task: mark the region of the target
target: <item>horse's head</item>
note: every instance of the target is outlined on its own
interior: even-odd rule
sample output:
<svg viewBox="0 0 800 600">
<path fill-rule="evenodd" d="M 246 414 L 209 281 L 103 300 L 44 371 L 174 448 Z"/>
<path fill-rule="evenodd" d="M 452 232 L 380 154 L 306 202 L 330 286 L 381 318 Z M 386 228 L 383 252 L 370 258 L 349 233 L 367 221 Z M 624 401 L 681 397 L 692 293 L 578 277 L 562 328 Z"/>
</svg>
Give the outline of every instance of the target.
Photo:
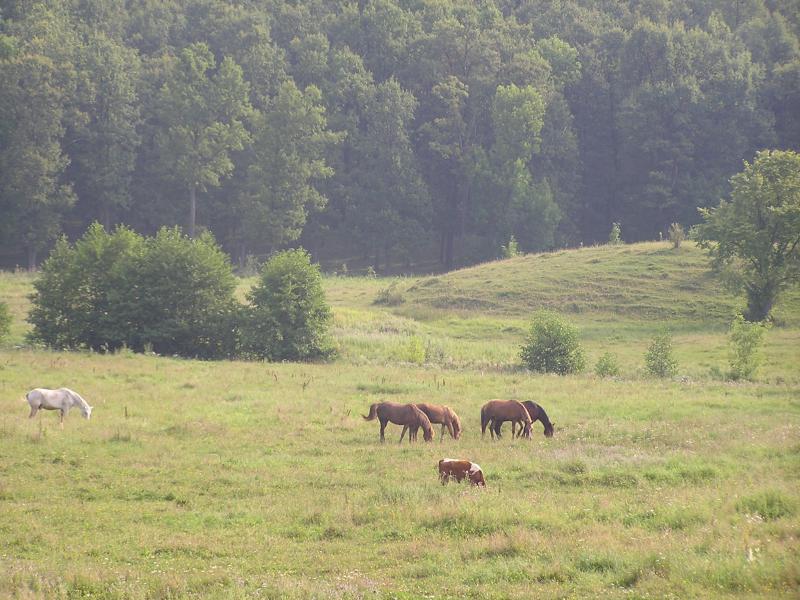
<svg viewBox="0 0 800 600">
<path fill-rule="evenodd" d="M 93 410 L 93 407 L 86 404 L 87 405 L 81 407 L 81 411 L 84 418 L 88 420 L 90 419 L 92 410 Z"/>
<path fill-rule="evenodd" d="M 462 432 L 462 428 L 460 420 L 456 414 L 452 412 L 452 422 L 454 438 L 459 439 Z"/>
<path fill-rule="evenodd" d="M 429 421 L 422 423 L 424 441 L 428 442 L 433 440 L 433 429 Z"/>
<path fill-rule="evenodd" d="M 549 437 L 547 438 L 553 437 L 554 433 L 554 423 L 550 423 L 547 425 L 545 425 L 544 433 L 545 437 Z"/>
</svg>

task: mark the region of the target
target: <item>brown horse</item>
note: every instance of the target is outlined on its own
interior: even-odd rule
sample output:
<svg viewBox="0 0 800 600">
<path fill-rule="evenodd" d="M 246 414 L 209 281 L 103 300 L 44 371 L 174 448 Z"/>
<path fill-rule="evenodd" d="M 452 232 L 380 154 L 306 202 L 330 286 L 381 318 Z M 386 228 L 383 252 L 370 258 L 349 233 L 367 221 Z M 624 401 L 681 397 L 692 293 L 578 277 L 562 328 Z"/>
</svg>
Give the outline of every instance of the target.
<svg viewBox="0 0 800 600">
<path fill-rule="evenodd" d="M 441 430 L 440 443 L 443 439 L 444 433 L 446 427 L 453 439 L 459 439 L 462 430 L 460 419 L 450 407 L 443 405 L 438 405 L 423 403 L 417 403 L 416 405 L 420 410 L 426 414 L 432 424 L 442 424 Z"/>
<path fill-rule="evenodd" d="M 522 402 L 528 412 L 532 422 L 539 420 L 544 425 L 544 433 L 545 437 L 552 437 L 554 433 L 554 423 L 551 422 L 542 406 L 534 402 L 528 400 Z M 497 437 L 501 437 L 501 432 L 502 422 L 496 420 L 493 424 L 494 431 Z M 516 422 L 512 421 L 512 437 L 514 437 L 517 424 L 521 424 L 521 422 Z M 521 426 L 520 431 L 522 431 Z"/>
<path fill-rule="evenodd" d="M 481 409 L 481 422 L 482 438 L 485 434 L 486 426 L 492 422 L 490 429 L 491 437 L 495 438 L 495 428 L 498 422 L 501 424 L 506 421 L 519 422 L 523 423 L 522 436 L 529 439 L 531 432 L 531 426 L 532 422 L 527 410 L 520 402 L 513 400 L 491 400 L 484 405 Z"/>
<path fill-rule="evenodd" d="M 402 404 L 390 402 L 372 403 L 368 415 L 362 417 L 366 420 L 373 420 L 377 417 L 380 422 L 380 441 L 385 442 L 384 431 L 388 422 L 404 426 L 403 435 L 409 427 L 409 442 L 415 439 L 419 426 L 423 429 L 425 441 L 431 441 L 433 437 L 433 431 L 429 418 L 414 404 Z M 400 441 L 402 442 L 402 435 Z"/>
</svg>

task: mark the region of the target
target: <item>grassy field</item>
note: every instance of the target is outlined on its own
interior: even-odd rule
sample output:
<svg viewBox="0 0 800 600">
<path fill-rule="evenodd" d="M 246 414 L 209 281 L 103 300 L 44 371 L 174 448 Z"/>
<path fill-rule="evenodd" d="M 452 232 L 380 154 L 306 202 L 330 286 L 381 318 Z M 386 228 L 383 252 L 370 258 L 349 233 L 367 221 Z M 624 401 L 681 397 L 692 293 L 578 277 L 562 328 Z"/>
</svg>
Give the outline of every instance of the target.
<svg viewBox="0 0 800 600">
<path fill-rule="evenodd" d="M 25 347 L 25 316 L 31 281 L 26 275 L 0 274 L 0 298 L 8 303 L 15 318 L 11 339 L 0 352 L 0 597 L 43 598 L 287 597 L 666 598 L 795 598 L 800 590 L 800 301 L 796 291 L 784 300 L 766 340 L 767 361 L 755 383 L 729 383 L 711 375 L 727 366 L 726 326 L 737 303 L 708 277 L 701 253 L 691 246 L 671 254 L 666 244 L 642 244 L 521 257 L 431 278 L 326 278 L 340 356 L 334 363 L 310 365 L 196 361 L 134 354 L 57 353 Z M 531 311 L 541 305 L 561 310 L 579 326 L 591 365 L 605 350 L 616 353 L 624 371 L 621 378 L 533 376 L 515 365 Z M 362 420 L 370 403 L 383 400 L 447 403 L 461 415 L 465 430 L 462 440 L 398 445 L 399 427 L 390 426 L 386 445 L 379 444 L 377 423 Z M 531 398 L 544 405 L 556 425 L 556 437 L 545 440 L 538 425 L 531 441 L 481 439 L 478 410 L 489 398 Z M 24 393 L 33 386 L 74 386 L 96 407 L 91 422 L 72 412 L 62 432 L 52 412 L 28 421 Z M 666 382 L 642 377 L 643 354 L 654 332 L 665 322 L 673 329 L 680 376 Z M 436 462 L 447 455 L 480 462 L 489 484 L 485 491 L 437 483 Z M 642 277 L 648 267 L 660 277 Z"/>
</svg>

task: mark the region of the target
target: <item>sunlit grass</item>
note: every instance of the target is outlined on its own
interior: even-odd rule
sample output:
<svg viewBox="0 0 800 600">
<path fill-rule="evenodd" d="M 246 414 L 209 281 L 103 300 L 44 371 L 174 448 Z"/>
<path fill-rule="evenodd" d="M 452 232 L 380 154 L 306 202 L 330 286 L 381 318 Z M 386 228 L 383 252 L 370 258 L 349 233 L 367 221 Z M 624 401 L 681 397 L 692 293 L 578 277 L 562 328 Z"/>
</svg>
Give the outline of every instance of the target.
<svg viewBox="0 0 800 600">
<path fill-rule="evenodd" d="M 14 314 L 13 336 L 0 353 L 0 597 L 200 598 L 417 597 L 531 598 L 576 597 L 796 597 L 800 589 L 800 487 L 800 333 L 794 296 L 781 306 L 785 324 L 767 332 L 764 364 L 755 382 L 731 383 L 712 376 L 727 370 L 727 300 L 706 318 L 624 315 L 599 305 L 597 310 L 565 311 L 579 328 L 590 368 L 577 377 L 537 376 L 520 369 L 517 356 L 530 319 L 528 300 L 510 301 L 506 309 L 434 306 L 420 293 L 404 291 L 404 302 L 393 306 L 374 305 L 373 299 L 394 280 L 405 290 L 427 280 L 326 277 L 339 358 L 328 364 L 211 362 L 121 353 L 51 352 L 23 347 L 30 277 L 0 273 L 0 295 Z M 378 442 L 378 424 L 361 419 L 371 403 L 381 401 L 446 403 L 460 414 L 465 429 L 462 440 L 398 445 L 400 428 L 390 424 L 385 445 Z M 546 440 L 538 423 L 531 441 L 511 440 L 508 424 L 500 442 L 480 437 L 479 407 L 490 398 L 532 399 L 544 405 L 556 426 L 556 436 Z M 96 407 L 90 422 L 71 412 L 62 431 L 53 412 L 28 421 L 24 393 L 33 386 L 72 386 Z M 672 327 L 680 374 L 673 381 L 643 378 L 644 351 L 654 333 L 665 323 Z M 446 455 L 480 462 L 490 485 L 485 491 L 438 483 L 435 464 Z M 575 253 L 491 263 L 492 269 L 565 260 L 594 259 L 602 249 L 585 249 Z M 623 373 L 616 379 L 598 379 L 590 373 L 596 359 L 606 351 L 615 353 Z M 612 249 L 618 256 L 662 256 L 655 244 Z M 426 351 L 422 365 L 407 360 L 418 341 Z M 494 303 L 503 280 L 482 289 Z M 670 296 L 663 290 L 647 301 L 662 306 Z M 438 277 L 471 278 L 470 271 Z M 697 291 L 697 307 L 711 302 Z M 242 299 L 252 278 L 239 285 Z"/>
</svg>

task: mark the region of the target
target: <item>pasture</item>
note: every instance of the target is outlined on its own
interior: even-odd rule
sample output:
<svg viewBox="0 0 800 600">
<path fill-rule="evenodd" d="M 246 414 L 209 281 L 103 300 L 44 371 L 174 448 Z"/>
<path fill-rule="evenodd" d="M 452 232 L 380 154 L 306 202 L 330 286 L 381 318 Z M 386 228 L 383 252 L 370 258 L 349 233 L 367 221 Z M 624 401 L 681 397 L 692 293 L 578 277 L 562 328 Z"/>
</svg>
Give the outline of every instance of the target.
<svg viewBox="0 0 800 600">
<path fill-rule="evenodd" d="M 770 597 L 798 597 L 800 579 L 800 294 L 790 293 L 777 310 L 778 324 L 766 334 L 766 362 L 755 383 L 727 383 L 711 372 L 727 368 L 725 331 L 736 302 L 707 277 L 701 252 L 689 246 L 669 254 L 666 244 L 641 244 L 520 257 L 437 277 L 381 279 L 346 277 L 325 279 L 341 356 L 328 365 L 197 361 L 122 352 L 111 354 L 53 352 L 22 345 L 29 277 L 0 274 L 0 295 L 15 316 L 11 339 L 0 352 L 0 597 L 177 598 L 339 598 Z M 537 306 L 555 307 L 579 325 L 590 368 L 583 375 L 565 377 L 532 375 L 514 366 L 531 312 Z M 389 424 L 386 444 L 378 443 L 378 422 L 362 420 L 371 403 L 381 401 L 446 403 L 460 415 L 464 430 L 461 440 L 428 443 L 397 444 L 401 428 Z M 492 398 L 532 399 L 542 404 L 555 424 L 555 437 L 546 440 L 536 422 L 531 440 L 512 440 L 508 423 L 500 441 L 480 438 L 480 406 Z M 46 412 L 29 421 L 24 393 L 34 386 L 75 388 L 95 409 L 89 422 L 74 409 L 60 431 L 57 414 Z M 642 376 L 643 354 L 654 331 L 664 322 L 672 326 L 680 377 L 653 381 Z M 482 465 L 488 488 L 438 483 L 437 462 L 443 457 L 466 458 Z M 624 374 L 618 379 L 599 379 L 590 374 L 596 358 L 606 351 L 616 352 Z M 389 303 L 372 304 L 378 296 L 394 295 Z"/>
</svg>

